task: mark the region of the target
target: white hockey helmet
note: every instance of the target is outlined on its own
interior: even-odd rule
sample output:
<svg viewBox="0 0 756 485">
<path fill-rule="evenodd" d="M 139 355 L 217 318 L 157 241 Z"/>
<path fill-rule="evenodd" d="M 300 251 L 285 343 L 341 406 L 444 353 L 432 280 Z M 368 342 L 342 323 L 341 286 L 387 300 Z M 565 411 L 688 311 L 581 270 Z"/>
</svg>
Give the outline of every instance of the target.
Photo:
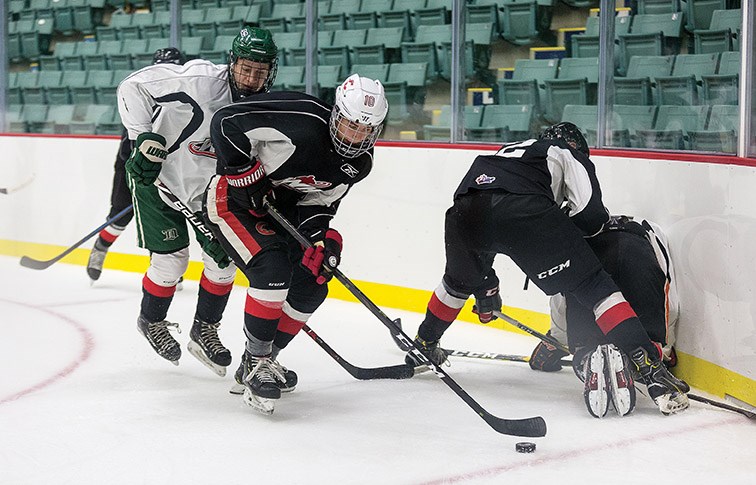
<svg viewBox="0 0 756 485">
<path fill-rule="evenodd" d="M 370 149 L 374 146 L 382 129 L 382 125 L 388 111 L 388 106 L 383 86 L 379 81 L 353 74 L 336 88 L 335 100 L 329 124 L 330 134 L 336 151 L 341 155 L 348 158 L 356 158 Z"/>
</svg>

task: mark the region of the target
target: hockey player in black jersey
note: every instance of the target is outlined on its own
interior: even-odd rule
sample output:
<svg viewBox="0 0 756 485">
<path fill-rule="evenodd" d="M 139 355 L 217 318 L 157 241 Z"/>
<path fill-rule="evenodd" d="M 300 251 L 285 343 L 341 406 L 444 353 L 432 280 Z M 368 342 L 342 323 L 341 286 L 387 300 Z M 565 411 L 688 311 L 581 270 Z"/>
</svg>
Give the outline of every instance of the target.
<svg viewBox="0 0 756 485">
<path fill-rule="evenodd" d="M 447 211 L 445 225 L 446 267 L 442 281 L 432 296 L 415 342 L 427 352 L 438 365 L 447 359 L 439 344 L 439 339 L 454 320 L 470 295 L 476 298 L 474 310 L 484 324 L 494 319 L 493 311 L 501 309 L 498 280 L 492 266 L 496 254 L 508 255 L 541 290 L 550 295 L 561 293 L 569 294 L 593 311 L 598 326 L 607 339 L 632 358 L 641 379 L 648 387 L 650 395 L 663 413 L 668 414 L 688 408 L 687 385 L 670 374 L 662 364 L 660 348 L 651 341 L 633 310 L 584 240 L 599 233 L 610 217 L 602 202 L 601 192 L 587 143 L 577 127 L 570 123 L 560 123 L 549 128 L 539 138 L 504 145 L 494 155 L 481 155 L 476 158 L 455 193 L 453 206 Z M 586 369 L 586 389 L 596 386 L 598 375 L 603 369 Z M 563 202 L 569 210 L 569 217 L 559 208 Z M 407 363 L 418 364 L 409 353 Z M 599 403 L 594 407 L 601 412 Z"/>
<path fill-rule="evenodd" d="M 646 220 L 637 220 L 623 215 L 612 217 L 599 235 L 586 239 L 589 245 L 638 315 L 650 339 L 662 345 L 665 365 L 674 366 L 674 337 L 679 308 L 674 271 L 665 235 L 659 226 Z M 592 359 L 596 362 L 603 360 L 608 369 L 614 364 L 622 365 L 615 346 L 607 340 L 595 323 L 595 316 L 591 308 L 585 306 L 572 295 L 557 294 L 550 298 L 551 318 L 550 335 L 569 348 L 573 355 L 573 368 L 580 379 L 585 380 L 584 370 L 587 359 Z M 603 380 L 606 385 L 587 390 L 586 401 L 592 414 L 602 416 L 610 402 L 618 413 L 625 414 L 634 408 L 635 391 L 632 385 L 622 386 L 622 381 L 629 383 L 632 376 L 608 372 L 597 376 L 597 380 Z M 568 353 L 544 341 L 535 347 L 529 362 L 531 369 L 549 372 L 562 369 L 558 361 Z M 591 403 L 596 405 L 598 409 L 591 409 Z"/>
<path fill-rule="evenodd" d="M 276 356 L 292 339 L 326 298 L 328 281 L 340 260 L 342 237 L 330 224 L 342 199 L 353 185 L 366 177 L 372 168 L 373 149 L 389 107 L 381 83 L 353 74 L 337 87 L 334 107 L 304 93 L 278 92 L 255 96 L 218 110 L 212 119 L 211 136 L 217 158 L 217 175 L 212 179 L 205 196 L 205 217 L 221 244 L 250 282 L 244 315 L 247 340 L 241 368 L 237 372 L 237 381 L 244 386 L 245 403 L 265 413 L 272 413 L 275 399 L 296 382 L 296 375 L 279 364 Z M 268 216 L 263 202 L 266 198 L 315 245 L 306 251 Z"/>
</svg>

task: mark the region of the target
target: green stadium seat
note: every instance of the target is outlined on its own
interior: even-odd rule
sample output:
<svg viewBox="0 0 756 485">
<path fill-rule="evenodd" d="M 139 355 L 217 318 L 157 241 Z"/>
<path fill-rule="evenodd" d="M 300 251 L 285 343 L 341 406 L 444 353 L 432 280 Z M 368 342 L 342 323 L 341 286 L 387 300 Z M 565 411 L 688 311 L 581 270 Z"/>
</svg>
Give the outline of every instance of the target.
<svg viewBox="0 0 756 485">
<path fill-rule="evenodd" d="M 680 4 L 679 0 L 637 0 L 637 14 L 666 14 L 680 11 Z"/>
<path fill-rule="evenodd" d="M 209 21 L 211 22 L 205 22 L 195 23 L 190 26 L 190 31 L 192 36 L 202 39 L 201 46 L 202 49 L 208 49 L 212 48 L 215 39 L 217 35 L 215 22 Z"/>
<path fill-rule="evenodd" d="M 640 147 L 654 149 L 682 150 L 688 148 L 686 141 L 689 131 L 701 131 L 705 129 L 706 117 L 709 107 L 705 106 L 660 106 L 653 130 L 637 130 L 638 142 Z"/>
<path fill-rule="evenodd" d="M 368 29 L 366 39 L 363 45 L 356 45 L 352 46 L 352 62 L 355 64 L 381 64 L 401 61 L 401 43 L 404 36 L 404 29 L 401 27 L 387 27 L 385 28 L 374 28 Z"/>
<path fill-rule="evenodd" d="M 62 71 L 41 71 L 38 76 L 36 86 L 22 87 L 22 97 L 25 104 L 47 104 L 47 99 L 46 92 L 49 87 L 57 87 L 61 85 Z"/>
<path fill-rule="evenodd" d="M 408 42 L 412 40 L 414 32 L 411 17 L 410 9 L 401 7 L 407 2 L 401 1 L 400 4 L 395 6 L 395 10 L 379 11 L 378 24 L 380 28 L 401 28 L 404 36 L 402 40 Z"/>
<path fill-rule="evenodd" d="M 384 87 L 387 99 L 389 103 L 388 123 L 392 125 L 401 124 L 410 118 L 425 119 L 422 110 L 427 92 L 428 74 L 429 66 L 427 62 L 391 64 Z M 392 103 L 397 109 L 391 110 Z"/>
<path fill-rule="evenodd" d="M 7 38 L 7 42 L 6 50 L 8 59 L 13 62 L 21 60 L 22 56 L 21 39 L 21 34 L 17 32 L 16 33 L 8 34 Z"/>
<path fill-rule="evenodd" d="M 428 0 L 425 8 L 417 8 L 412 15 L 413 25 L 416 28 L 423 25 L 436 25 L 447 24 L 450 22 L 451 6 L 452 0 Z"/>
<path fill-rule="evenodd" d="M 687 18 L 685 26 L 687 30 L 692 31 L 709 28 L 714 11 L 727 9 L 727 0 L 686 0 L 686 16 Z"/>
<path fill-rule="evenodd" d="M 209 50 L 204 50 L 200 52 L 200 57 L 217 64 L 224 64 L 228 62 L 228 52 L 229 52 L 235 36 L 218 36 L 215 40 L 213 47 Z"/>
<path fill-rule="evenodd" d="M 657 77 L 667 77 L 671 75 L 674 60 L 674 56 L 634 56 L 630 61 L 627 78 L 614 77 L 614 104 L 626 104 L 649 105 L 654 103 L 654 98 L 652 90 L 653 80 Z"/>
<path fill-rule="evenodd" d="M 19 28 L 21 53 L 24 58 L 32 60 L 37 60 L 42 55 L 46 55 L 50 53 L 50 47 L 53 31 L 53 18 L 39 18 L 33 22 L 33 31 L 23 31 Z"/>
<path fill-rule="evenodd" d="M 706 30 L 702 30 L 698 29 L 693 32 L 694 38 L 694 49 L 696 53 L 712 53 L 723 52 L 733 50 L 737 50 L 738 41 L 737 36 L 742 24 L 742 12 L 739 8 L 729 10 L 715 10 L 711 18 L 711 22 Z"/>
<path fill-rule="evenodd" d="M 653 128 L 657 110 L 657 106 L 626 105 L 616 104 L 612 108 L 612 116 L 609 120 L 610 130 L 611 135 L 609 140 L 607 140 L 609 146 L 622 147 L 637 147 L 641 146 L 637 140 L 637 130 L 649 130 Z"/>
<path fill-rule="evenodd" d="M 353 64 L 351 72 L 375 80 L 377 80 L 384 84 L 388 81 L 388 77 L 390 64 Z"/>
<path fill-rule="evenodd" d="M 273 85 L 272 90 L 288 90 L 290 85 L 301 85 L 304 80 L 304 66 L 279 66 L 277 75 Z"/>
<path fill-rule="evenodd" d="M 258 25 L 261 15 L 262 6 L 259 4 L 252 4 L 254 5 L 234 6 L 231 18 L 242 20 L 244 24 L 251 25 Z"/>
<path fill-rule="evenodd" d="M 597 146 L 596 137 L 598 122 L 598 106 L 594 105 L 566 105 L 563 112 L 562 121 L 574 123 L 580 129 L 590 146 Z"/>
<path fill-rule="evenodd" d="M 68 134 L 70 132 L 68 127 L 72 120 L 74 115 L 75 105 L 65 104 L 67 105 L 50 105 L 48 111 L 46 121 L 40 125 L 39 130 L 42 133 Z"/>
<path fill-rule="evenodd" d="M 218 7 L 219 3 L 218 0 L 194 0 L 194 4 L 195 8 L 200 9 L 207 9 L 214 8 Z"/>
<path fill-rule="evenodd" d="M 96 8 L 95 5 L 85 5 L 83 6 L 75 6 L 73 11 L 74 19 L 74 29 L 84 34 L 89 34 L 94 32 L 96 26 L 102 23 L 102 8 Z"/>
<path fill-rule="evenodd" d="M 537 116 L 541 116 L 543 112 L 543 107 L 540 100 L 545 98 L 545 87 L 544 80 L 549 79 L 557 79 L 558 59 L 531 60 L 526 58 L 516 60 L 512 79 L 499 80 L 497 83 L 499 91 L 499 104 L 530 105 L 534 107 Z"/>
<path fill-rule="evenodd" d="M 356 30 L 339 30 L 334 32 L 330 46 L 319 47 L 319 63 L 322 65 L 339 65 L 343 67 L 345 72 L 348 71 L 351 65 L 351 51 L 350 47 L 364 45 L 367 34 L 367 30 L 362 29 Z"/>
<path fill-rule="evenodd" d="M 19 103 L 8 104 L 8 108 L 6 112 L 6 121 L 8 128 L 9 132 L 17 133 L 26 131 L 25 123 L 22 118 L 23 105 L 19 101 Z"/>
<path fill-rule="evenodd" d="M 95 104 L 97 100 L 97 90 L 102 87 L 108 87 L 113 85 L 113 81 L 114 71 L 106 70 L 99 70 L 97 71 L 90 71 L 87 76 L 86 85 L 80 86 L 70 87 L 71 100 L 73 104 Z"/>
<path fill-rule="evenodd" d="M 451 25 L 446 25 L 443 24 L 439 25 L 418 25 L 414 42 L 403 42 L 401 45 L 401 52 L 402 62 L 408 62 L 412 63 L 421 62 L 427 62 L 429 65 L 429 75 L 431 80 L 435 80 L 441 72 L 439 59 L 442 42 L 450 42 L 451 38 Z"/>
<path fill-rule="evenodd" d="M 660 14 L 638 15 L 634 16 L 631 29 L 631 33 L 619 35 L 619 60 L 618 71 L 621 76 L 626 74 L 629 64 L 630 58 L 634 56 L 657 56 L 675 54 L 679 52 L 683 27 L 684 14 L 678 12 L 668 14 Z"/>
<path fill-rule="evenodd" d="M 707 104 L 730 105 L 737 105 L 739 100 L 739 92 L 740 52 L 722 52 L 721 57 L 716 75 L 702 75 L 702 103 Z"/>
<path fill-rule="evenodd" d="M 244 25 L 245 25 L 243 21 L 239 19 L 234 19 L 216 23 L 216 31 L 218 36 L 234 36 L 238 34 Z"/>
<path fill-rule="evenodd" d="M 214 7 L 210 8 L 207 8 L 204 20 L 204 22 L 213 22 L 217 23 L 227 21 L 233 19 L 233 8 L 229 7 Z"/>
<path fill-rule="evenodd" d="M 482 120 L 479 128 L 469 128 L 469 139 L 475 141 L 485 141 L 498 143 L 522 140 L 529 138 L 535 120 L 533 107 L 529 105 L 487 105 L 484 110 Z"/>
<path fill-rule="evenodd" d="M 168 11 L 170 7 L 170 0 L 151 0 L 151 7 L 152 11 Z"/>
<path fill-rule="evenodd" d="M 718 62 L 718 54 L 681 54 L 676 57 L 671 77 L 660 76 L 655 78 L 656 86 L 656 105 L 689 105 L 698 104 L 699 97 L 698 86 L 702 84 L 701 76 L 715 74 Z"/>
<path fill-rule="evenodd" d="M 500 23 L 501 21 L 501 37 L 506 40 L 516 45 L 529 45 L 533 43 L 538 36 L 537 23 L 537 2 L 534 0 L 529 2 L 509 3 L 504 3 L 500 6 L 501 10 Z"/>
<path fill-rule="evenodd" d="M 714 105 L 711 109 L 708 123 L 705 131 L 689 131 L 690 147 L 692 150 L 731 153 L 735 153 L 737 149 L 738 134 L 740 130 L 739 121 L 739 107 L 730 105 Z"/>
<path fill-rule="evenodd" d="M 285 53 L 286 59 L 286 65 L 295 66 L 304 66 L 306 63 L 306 54 L 307 50 L 304 39 L 303 39 L 301 47 L 295 48 L 288 48 Z M 331 45 L 333 35 L 333 31 L 319 31 L 317 35 L 318 43 L 318 53 L 320 48 L 327 47 Z M 318 54 L 316 51 L 316 57 Z"/>
<path fill-rule="evenodd" d="M 40 133 L 44 127 L 47 117 L 49 106 L 42 104 L 29 104 L 25 103 L 22 111 L 21 120 L 25 127 L 24 131 L 32 133 Z"/>
<path fill-rule="evenodd" d="M 428 140 L 449 141 L 451 136 L 451 105 L 445 105 L 441 107 L 439 116 L 434 124 L 423 126 L 423 139 Z M 464 108 L 463 119 L 465 138 L 469 140 L 469 128 L 479 128 L 483 113 L 484 107 L 480 105 L 466 105 Z"/>
<path fill-rule="evenodd" d="M 54 86 L 48 87 L 46 91 L 48 104 L 71 104 L 72 101 L 70 93 L 70 89 L 76 87 L 82 87 L 86 85 L 87 73 L 86 71 L 64 71 L 59 86 Z"/>
<path fill-rule="evenodd" d="M 50 5 L 53 10 L 53 14 L 55 27 L 56 30 L 66 36 L 74 34 L 74 13 L 73 8 L 69 6 L 67 0 L 53 0 Z"/>
<path fill-rule="evenodd" d="M 468 24 L 482 23 L 493 24 L 493 32 L 496 37 L 501 34 L 501 25 L 499 15 L 498 3 L 501 3 L 505 0 L 478 0 L 475 4 L 466 6 L 466 20 Z"/>
<path fill-rule="evenodd" d="M 335 93 L 336 86 L 343 80 L 342 72 L 342 66 L 338 65 L 319 65 L 317 69 L 317 83 L 318 91 L 317 96 L 326 101 L 332 104 Z M 296 83 L 287 84 L 285 89 L 304 92 L 306 88 L 304 82 L 298 84 Z"/>
<path fill-rule="evenodd" d="M 272 11 L 269 17 L 260 17 L 260 26 L 275 32 L 287 32 L 293 21 L 292 19 L 304 16 L 304 3 L 290 4 L 276 2 L 273 6 Z"/>
<path fill-rule="evenodd" d="M 596 92 L 598 80 L 598 58 L 563 58 L 560 63 L 557 79 L 544 79 L 545 97 L 544 118 L 551 123 L 556 123 L 561 120 L 565 104 L 579 104 L 585 105 L 596 103 Z"/>
</svg>

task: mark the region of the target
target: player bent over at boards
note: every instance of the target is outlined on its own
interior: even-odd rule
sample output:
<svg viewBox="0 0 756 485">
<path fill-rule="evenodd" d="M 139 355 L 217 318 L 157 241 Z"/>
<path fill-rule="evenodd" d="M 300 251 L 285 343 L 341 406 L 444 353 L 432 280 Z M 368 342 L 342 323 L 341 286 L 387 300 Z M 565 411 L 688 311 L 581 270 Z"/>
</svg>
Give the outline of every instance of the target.
<svg viewBox="0 0 756 485">
<path fill-rule="evenodd" d="M 275 400 L 296 381 L 296 374 L 282 366 L 277 359 L 279 352 L 286 347 L 325 299 L 328 291 L 327 284 L 340 261 L 342 237 L 330 224 L 342 200 L 352 186 L 365 178 L 371 171 L 374 145 L 380 133 L 388 108 L 382 83 L 354 74 L 337 87 L 334 106 L 303 93 L 279 92 L 256 96 L 220 109 L 213 118 L 211 135 L 218 159 L 218 175 L 212 179 L 206 194 L 205 214 L 213 232 L 249 282 L 244 313 L 246 349 L 235 379 L 244 386 L 244 401 L 265 414 L 273 413 Z M 266 199 L 315 245 L 306 250 L 268 215 L 264 203 Z"/>
<path fill-rule="evenodd" d="M 659 226 L 645 220 L 634 221 L 631 216 L 611 216 L 600 234 L 586 240 L 604 268 L 616 283 L 640 319 L 649 338 L 663 348 L 663 363 L 669 368 L 676 363 L 674 348 L 675 330 L 679 309 L 674 271 L 666 237 Z M 618 414 L 623 415 L 632 411 L 636 399 L 632 366 L 623 365 L 619 360 L 628 357 L 607 340 L 596 325 L 593 311 L 571 295 L 557 294 L 550 298 L 551 322 L 550 335 L 569 348 L 574 355 L 573 368 L 576 374 L 584 383 L 584 398 L 590 413 L 598 418 L 604 416 L 610 404 Z M 568 352 L 542 341 L 534 349 L 529 362 L 531 369 L 551 372 L 561 370 L 560 360 Z M 590 360 L 592 368 L 600 369 L 603 361 L 604 371 L 595 373 L 596 383 L 585 382 L 585 369 Z M 622 370 L 623 366 L 630 369 L 629 376 Z"/>
<path fill-rule="evenodd" d="M 151 251 L 150 265 L 143 280 L 143 297 L 137 323 L 138 329 L 160 356 L 177 365 L 182 349 L 168 330 L 179 325 L 167 321 L 166 317 L 179 279 L 189 265 L 189 234 L 185 215 L 171 206 L 154 185 L 158 179 L 194 214 L 201 213 L 204 190 L 215 172 L 216 159 L 210 143 L 210 123 L 216 110 L 242 97 L 269 90 L 277 72 L 277 49 L 270 32 L 264 29 L 244 27 L 232 42 L 229 65 L 217 65 L 204 60 L 192 60 L 183 65 L 161 64 L 146 67 L 127 77 L 118 87 L 119 113 L 135 146 L 126 165 L 129 186 L 132 192 L 139 246 Z M 202 248 L 203 272 L 200 281 L 197 305 L 188 348 L 191 354 L 222 377 L 233 358 L 218 336 L 218 329 L 235 277 L 236 269 L 217 240 L 208 237 L 195 229 L 195 235 Z"/>
<path fill-rule="evenodd" d="M 650 340 L 635 312 L 584 240 L 598 234 L 609 220 L 609 214 L 602 203 L 601 192 L 587 143 L 578 128 L 570 123 L 559 123 L 546 130 L 539 138 L 504 145 L 494 155 L 481 155 L 476 158 L 455 193 L 453 206 L 446 212 L 445 229 L 446 264 L 443 279 L 432 295 L 415 341 L 439 365 L 448 358 L 439 344 L 440 338 L 455 319 L 470 294 L 476 298 L 475 311 L 483 324 L 491 321 L 502 305 L 498 280 L 492 266 L 496 254 L 508 255 L 542 291 L 549 295 L 560 293 L 570 294 L 593 312 L 597 326 L 606 339 L 630 357 L 642 383 L 647 385 L 650 396 L 665 415 L 688 408 L 687 384 L 671 375 L 661 363 L 661 348 Z M 587 384 L 592 386 L 603 369 L 589 360 L 585 371 Z M 408 353 L 406 360 L 409 365 L 420 364 Z M 569 210 L 569 217 L 559 208 L 563 201 Z"/>
</svg>

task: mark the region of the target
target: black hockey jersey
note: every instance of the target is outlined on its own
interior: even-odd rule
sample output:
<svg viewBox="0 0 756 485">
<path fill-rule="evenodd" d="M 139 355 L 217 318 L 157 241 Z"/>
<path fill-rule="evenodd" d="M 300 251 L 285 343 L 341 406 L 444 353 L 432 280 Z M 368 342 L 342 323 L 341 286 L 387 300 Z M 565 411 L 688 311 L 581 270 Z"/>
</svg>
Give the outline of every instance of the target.
<svg viewBox="0 0 756 485">
<path fill-rule="evenodd" d="M 455 199 L 471 191 L 478 190 L 501 190 L 516 194 L 540 194 L 549 198 L 559 205 L 566 203 L 572 221 L 588 236 L 598 233 L 610 217 L 602 202 L 600 186 L 595 173 L 595 167 L 588 157 L 560 140 L 541 140 L 531 139 L 503 145 L 494 155 L 481 155 L 476 158 L 454 195 Z"/>
<path fill-rule="evenodd" d="M 217 157 L 217 170 L 219 174 L 233 175 L 249 163 L 252 157 L 259 159 L 274 187 L 275 206 L 305 233 L 312 233 L 315 229 L 328 227 L 329 221 L 336 212 L 339 202 L 353 185 L 367 176 L 372 168 L 373 149 L 356 158 L 344 158 L 334 150 L 329 131 L 330 106 L 317 98 L 299 92 L 274 92 L 250 97 L 219 109 L 214 116 L 211 127 L 211 137 Z"/>
</svg>

